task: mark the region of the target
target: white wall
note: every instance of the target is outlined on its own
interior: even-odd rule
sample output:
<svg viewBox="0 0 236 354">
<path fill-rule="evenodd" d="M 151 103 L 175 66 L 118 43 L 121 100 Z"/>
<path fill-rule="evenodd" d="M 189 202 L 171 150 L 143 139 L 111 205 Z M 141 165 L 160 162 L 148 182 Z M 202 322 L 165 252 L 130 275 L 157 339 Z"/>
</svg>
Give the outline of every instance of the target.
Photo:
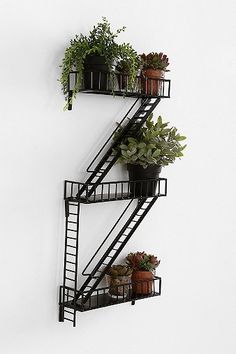
<svg viewBox="0 0 236 354">
<path fill-rule="evenodd" d="M 59 1 L 1 0 L 0 8 L 1 54 L 0 58 L 1 112 L 1 213 L 1 314 L 0 343 L 1 353 L 8 354 L 74 353 L 85 354 L 101 353 L 220 354 L 234 354 L 236 350 L 234 336 L 236 327 L 236 294 L 235 271 L 236 264 L 235 219 L 235 152 L 236 130 L 235 107 L 235 66 L 233 66 L 235 30 L 233 24 L 235 17 L 234 0 L 201 0 L 195 1 L 180 0 L 118 1 Z M 79 314 L 77 328 L 73 328 L 67 323 L 58 323 L 57 294 L 58 286 L 62 281 L 62 269 L 64 234 L 63 179 L 85 179 L 85 167 L 114 125 L 133 101 L 120 98 L 87 96 L 80 94 L 72 112 L 63 112 L 63 98 L 58 81 L 60 63 L 65 48 L 75 33 L 86 32 L 106 15 L 115 28 L 126 24 L 127 30 L 121 37 L 121 41 L 130 41 L 139 52 L 164 51 L 169 55 L 171 62 L 172 98 L 161 102 L 156 111 L 188 137 L 188 147 L 185 158 L 164 170 L 163 174 L 169 181 L 168 198 L 162 198 L 149 214 L 124 252 L 143 250 L 157 254 L 162 260 L 158 273 L 163 277 L 163 293 L 161 297 L 138 302 L 135 307 L 125 304 Z M 95 248 L 98 239 L 103 237 L 104 223 L 120 213 L 121 203 L 84 206 L 82 212 L 80 241 L 83 252 L 80 262 L 82 266 Z"/>
</svg>

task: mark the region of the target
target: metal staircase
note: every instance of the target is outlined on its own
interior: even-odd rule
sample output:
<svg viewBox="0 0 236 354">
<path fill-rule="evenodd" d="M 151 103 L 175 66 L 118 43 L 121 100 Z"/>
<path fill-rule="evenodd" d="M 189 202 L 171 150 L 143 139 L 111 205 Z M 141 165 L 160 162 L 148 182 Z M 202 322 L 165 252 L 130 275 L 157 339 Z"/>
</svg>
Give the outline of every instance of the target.
<svg viewBox="0 0 236 354">
<path fill-rule="evenodd" d="M 135 209 L 112 243 L 110 245 L 95 267 L 79 290 L 74 300 L 77 301 L 80 295 L 86 290 L 86 295 L 81 302 L 85 304 L 89 297 L 93 292 L 99 284 L 103 278 L 105 274 L 107 269 L 111 266 L 122 250 L 133 234 L 148 212 L 156 201 L 158 196 L 150 198 L 144 198 L 139 200 Z M 132 199 L 128 206 L 128 207 L 132 204 Z M 119 220 L 122 218 L 120 216 Z"/>
<path fill-rule="evenodd" d="M 135 113 L 132 118 L 128 120 L 127 125 L 123 126 L 118 138 L 114 141 L 110 143 L 108 150 L 102 156 L 96 166 L 91 173 L 85 184 L 93 183 L 88 193 L 88 197 L 93 193 L 97 186 L 104 178 L 117 160 L 117 155 L 112 151 L 121 141 L 124 137 L 131 134 L 133 135 L 137 134 L 142 126 L 153 111 L 160 101 L 160 97 L 155 98 L 149 98 L 143 99 L 141 105 Z M 104 147 L 108 145 L 114 135 L 114 131 L 111 136 Z M 84 188 L 81 188 L 80 195 L 84 192 Z M 120 127 L 124 120 L 123 118 L 119 125 Z M 101 154 L 102 150 L 101 149 L 97 157 Z M 126 114 L 125 118 L 128 116 Z"/>
</svg>

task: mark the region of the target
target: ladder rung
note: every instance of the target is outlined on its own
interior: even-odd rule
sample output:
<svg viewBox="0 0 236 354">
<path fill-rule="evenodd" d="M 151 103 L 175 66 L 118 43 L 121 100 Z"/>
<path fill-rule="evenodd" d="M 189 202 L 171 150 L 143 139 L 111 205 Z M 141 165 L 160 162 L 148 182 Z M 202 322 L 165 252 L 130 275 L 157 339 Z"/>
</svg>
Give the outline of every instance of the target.
<svg viewBox="0 0 236 354">
<path fill-rule="evenodd" d="M 66 260 L 66 262 L 71 264 L 75 265 L 75 263 L 70 261 Z"/>
<path fill-rule="evenodd" d="M 64 312 L 66 312 L 72 315 L 74 315 L 74 313 L 64 309 Z"/>
<path fill-rule="evenodd" d="M 66 269 L 66 271 L 74 273 L 76 273 L 74 270 Z"/>
<path fill-rule="evenodd" d="M 67 231 L 70 231 L 77 232 L 77 230 L 69 229 L 68 227 Z"/>
<path fill-rule="evenodd" d="M 69 321 L 73 322 L 75 321 L 66 317 L 64 317 L 64 319 Z"/>
<path fill-rule="evenodd" d="M 76 238 L 71 237 L 67 236 L 67 240 L 68 239 L 76 240 Z"/>
<path fill-rule="evenodd" d="M 79 215 L 76 213 L 70 213 L 69 211 L 69 215 L 77 215 L 75 216 Z"/>
<path fill-rule="evenodd" d="M 67 247 L 70 247 L 76 249 L 76 246 L 72 246 L 67 244 Z"/>
<path fill-rule="evenodd" d="M 68 255 L 76 257 L 76 254 L 73 254 L 69 252 L 66 252 L 66 255 Z"/>
<path fill-rule="evenodd" d="M 67 279 L 71 281 L 75 282 L 75 280 L 71 278 L 67 277 L 64 278 Z"/>
<path fill-rule="evenodd" d="M 68 219 L 68 223 L 77 224 L 77 222 L 73 221 L 69 221 Z"/>
</svg>

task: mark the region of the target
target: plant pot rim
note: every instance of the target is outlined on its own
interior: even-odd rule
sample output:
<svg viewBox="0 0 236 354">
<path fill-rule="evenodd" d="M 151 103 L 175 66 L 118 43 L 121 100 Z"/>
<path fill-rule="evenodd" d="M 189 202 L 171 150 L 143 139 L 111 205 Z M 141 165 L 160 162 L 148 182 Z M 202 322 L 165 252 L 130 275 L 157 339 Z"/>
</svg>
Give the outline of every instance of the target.
<svg viewBox="0 0 236 354">
<path fill-rule="evenodd" d="M 133 273 L 132 274 L 139 272 L 140 273 L 149 273 L 153 274 L 154 273 L 150 270 L 151 271 L 143 270 L 133 270 Z"/>
<path fill-rule="evenodd" d="M 154 69 L 148 68 L 150 69 L 143 69 L 142 71 L 142 75 L 143 73 L 144 77 L 152 78 L 154 79 L 163 78 L 165 77 L 165 73 L 166 71 L 162 69 Z"/>
</svg>

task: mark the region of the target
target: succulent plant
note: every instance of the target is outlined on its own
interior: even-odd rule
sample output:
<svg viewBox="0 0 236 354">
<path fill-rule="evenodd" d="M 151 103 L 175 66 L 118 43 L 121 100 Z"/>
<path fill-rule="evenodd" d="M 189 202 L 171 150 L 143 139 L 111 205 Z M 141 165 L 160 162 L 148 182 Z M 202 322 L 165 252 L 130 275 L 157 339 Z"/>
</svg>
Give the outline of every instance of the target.
<svg viewBox="0 0 236 354">
<path fill-rule="evenodd" d="M 152 52 L 148 54 L 147 55 L 143 53 L 140 57 L 141 57 L 142 65 L 143 69 L 152 69 L 156 70 L 157 69 L 165 71 L 170 71 L 166 69 L 169 64 L 169 60 L 166 54 L 160 53 Z"/>
<path fill-rule="evenodd" d="M 153 122 L 151 115 L 147 120 L 144 126 L 140 130 L 139 136 L 131 136 L 125 137 L 122 141 L 113 151 L 115 153 L 119 155 L 117 163 L 141 165 L 145 168 L 153 164 L 161 166 L 165 166 L 174 162 L 177 157 L 180 158 L 183 156 L 183 151 L 186 145 L 181 145 L 181 141 L 186 139 L 186 137 L 181 135 L 177 132 L 177 128 L 173 127 L 168 128 L 168 123 L 163 123 L 161 116 L 158 117 L 157 122 Z M 114 137 L 114 140 L 119 139 L 119 137 L 121 130 L 118 130 Z"/>
<path fill-rule="evenodd" d="M 134 253 L 129 253 L 127 257 L 126 256 L 127 264 L 127 265 L 133 269 L 135 271 L 152 271 L 157 267 L 159 266 L 160 262 L 160 260 L 157 260 L 157 257 L 153 255 L 148 254 L 144 252 L 138 252 Z"/>
<path fill-rule="evenodd" d="M 107 274 L 111 276 L 113 278 L 115 278 L 119 276 L 130 276 L 132 273 L 132 268 L 127 265 L 114 265 L 108 269 Z"/>
</svg>

